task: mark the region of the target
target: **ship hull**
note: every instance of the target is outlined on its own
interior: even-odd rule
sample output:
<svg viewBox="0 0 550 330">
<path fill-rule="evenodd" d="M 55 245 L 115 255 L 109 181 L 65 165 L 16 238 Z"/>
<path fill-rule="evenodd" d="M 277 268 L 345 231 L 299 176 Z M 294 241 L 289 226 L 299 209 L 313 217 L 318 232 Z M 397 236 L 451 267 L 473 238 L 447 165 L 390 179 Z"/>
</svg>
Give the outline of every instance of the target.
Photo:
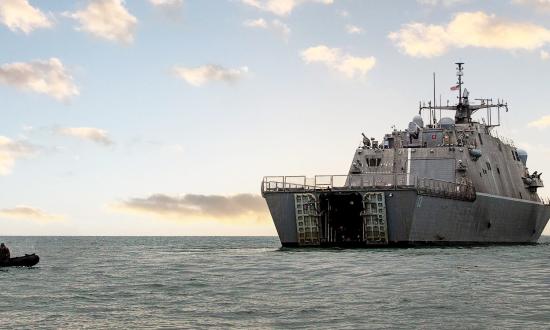
<svg viewBox="0 0 550 330">
<path fill-rule="evenodd" d="M 295 192 L 287 192 L 265 193 L 265 197 L 282 245 L 286 247 L 307 246 L 343 246 L 364 247 L 434 245 L 519 244 L 536 243 L 550 218 L 550 206 L 541 203 L 480 193 L 476 193 L 475 200 L 471 201 L 422 195 L 415 190 L 384 191 L 380 192 L 385 200 L 385 225 L 387 232 L 387 240 L 381 243 L 371 244 L 363 239 L 339 239 L 338 235 L 326 234 L 327 230 L 319 228 L 320 233 L 318 242 L 304 244 L 299 238 L 299 229 L 297 225 Z M 309 194 L 321 199 L 321 193 L 316 192 Z M 354 191 L 353 194 L 361 194 L 368 191 Z M 346 194 L 341 192 L 330 192 L 329 194 Z M 320 218 L 319 223 L 324 223 Z"/>
</svg>

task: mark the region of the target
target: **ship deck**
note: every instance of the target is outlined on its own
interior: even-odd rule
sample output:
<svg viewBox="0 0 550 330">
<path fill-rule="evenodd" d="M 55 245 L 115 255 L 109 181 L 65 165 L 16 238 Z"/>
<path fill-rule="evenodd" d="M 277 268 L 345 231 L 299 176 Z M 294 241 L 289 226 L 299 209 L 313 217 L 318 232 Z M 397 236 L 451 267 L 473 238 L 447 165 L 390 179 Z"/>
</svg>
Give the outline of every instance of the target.
<svg viewBox="0 0 550 330">
<path fill-rule="evenodd" d="M 476 192 L 474 187 L 470 185 L 425 178 L 419 178 L 408 174 L 398 173 L 362 173 L 364 174 L 340 175 L 317 175 L 311 178 L 304 176 L 267 176 L 263 178 L 261 191 L 263 196 L 270 193 L 296 193 L 365 192 L 395 190 L 413 190 L 422 195 L 454 199 L 474 201 L 476 197 Z"/>
</svg>

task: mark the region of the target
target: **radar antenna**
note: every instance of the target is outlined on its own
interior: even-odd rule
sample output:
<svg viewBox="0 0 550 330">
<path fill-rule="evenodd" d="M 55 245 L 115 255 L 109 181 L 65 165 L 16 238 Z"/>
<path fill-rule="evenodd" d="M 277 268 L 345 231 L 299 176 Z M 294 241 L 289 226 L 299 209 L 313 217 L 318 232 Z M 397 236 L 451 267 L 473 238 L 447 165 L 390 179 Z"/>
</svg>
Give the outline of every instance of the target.
<svg viewBox="0 0 550 330">
<path fill-rule="evenodd" d="M 501 100 L 497 100 L 497 103 L 490 102 L 486 99 L 479 104 L 470 104 L 469 99 L 469 92 L 465 89 L 462 88 L 464 83 L 462 79 L 464 62 L 456 62 L 457 68 L 457 72 L 456 74 L 458 78 L 457 85 L 451 89 L 454 90 L 458 89 L 459 93 L 458 100 L 458 104 L 453 106 L 451 105 L 442 106 L 441 103 L 438 107 L 434 102 L 433 106 L 430 101 L 427 107 L 425 103 L 421 103 L 419 107 L 419 114 L 421 114 L 422 110 L 430 110 L 430 116 L 434 113 L 436 109 L 443 110 L 448 110 L 455 111 L 455 121 L 457 124 L 466 123 L 470 123 L 472 120 L 472 114 L 481 109 L 488 109 L 489 112 L 491 108 L 498 108 L 498 113 L 499 125 L 492 125 L 491 121 L 489 121 L 487 126 L 491 127 L 500 125 L 500 109 L 504 107 L 507 113 L 508 109 L 508 104 Z"/>
</svg>

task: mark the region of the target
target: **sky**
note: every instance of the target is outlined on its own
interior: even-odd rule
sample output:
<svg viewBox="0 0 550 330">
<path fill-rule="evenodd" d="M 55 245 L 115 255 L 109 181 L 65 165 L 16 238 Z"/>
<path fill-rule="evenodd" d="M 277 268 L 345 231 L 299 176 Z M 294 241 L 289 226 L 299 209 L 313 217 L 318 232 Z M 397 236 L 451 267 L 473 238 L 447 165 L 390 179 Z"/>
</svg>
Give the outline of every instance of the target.
<svg viewBox="0 0 550 330">
<path fill-rule="evenodd" d="M 550 143 L 545 136 L 550 133 L 550 0 L 423 0 L 413 1 L 317 0 L 0 0 L 0 226 L 3 235 L 277 235 L 259 189 L 263 175 L 345 174 L 363 133 L 380 138 L 394 126 L 403 130 L 417 111 L 419 101 L 432 98 L 432 75 L 435 71 L 437 93 L 445 102 L 457 96 L 448 89 L 456 82 L 454 61 L 465 62 L 465 86 L 474 98 L 504 98 L 511 111 L 502 114 L 502 125 L 495 130 L 529 153 L 528 168 L 550 174 Z"/>
</svg>

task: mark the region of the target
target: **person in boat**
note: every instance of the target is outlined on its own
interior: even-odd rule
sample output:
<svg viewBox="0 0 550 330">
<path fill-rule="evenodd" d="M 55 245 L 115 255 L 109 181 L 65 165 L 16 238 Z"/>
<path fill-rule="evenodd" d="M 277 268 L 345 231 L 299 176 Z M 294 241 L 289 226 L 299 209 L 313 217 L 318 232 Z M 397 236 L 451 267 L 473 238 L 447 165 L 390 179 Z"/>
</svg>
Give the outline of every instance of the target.
<svg viewBox="0 0 550 330">
<path fill-rule="evenodd" d="M 1 243 L 0 246 L 0 263 L 5 263 L 9 262 L 10 258 L 10 251 L 7 246 L 3 243 Z"/>
</svg>

